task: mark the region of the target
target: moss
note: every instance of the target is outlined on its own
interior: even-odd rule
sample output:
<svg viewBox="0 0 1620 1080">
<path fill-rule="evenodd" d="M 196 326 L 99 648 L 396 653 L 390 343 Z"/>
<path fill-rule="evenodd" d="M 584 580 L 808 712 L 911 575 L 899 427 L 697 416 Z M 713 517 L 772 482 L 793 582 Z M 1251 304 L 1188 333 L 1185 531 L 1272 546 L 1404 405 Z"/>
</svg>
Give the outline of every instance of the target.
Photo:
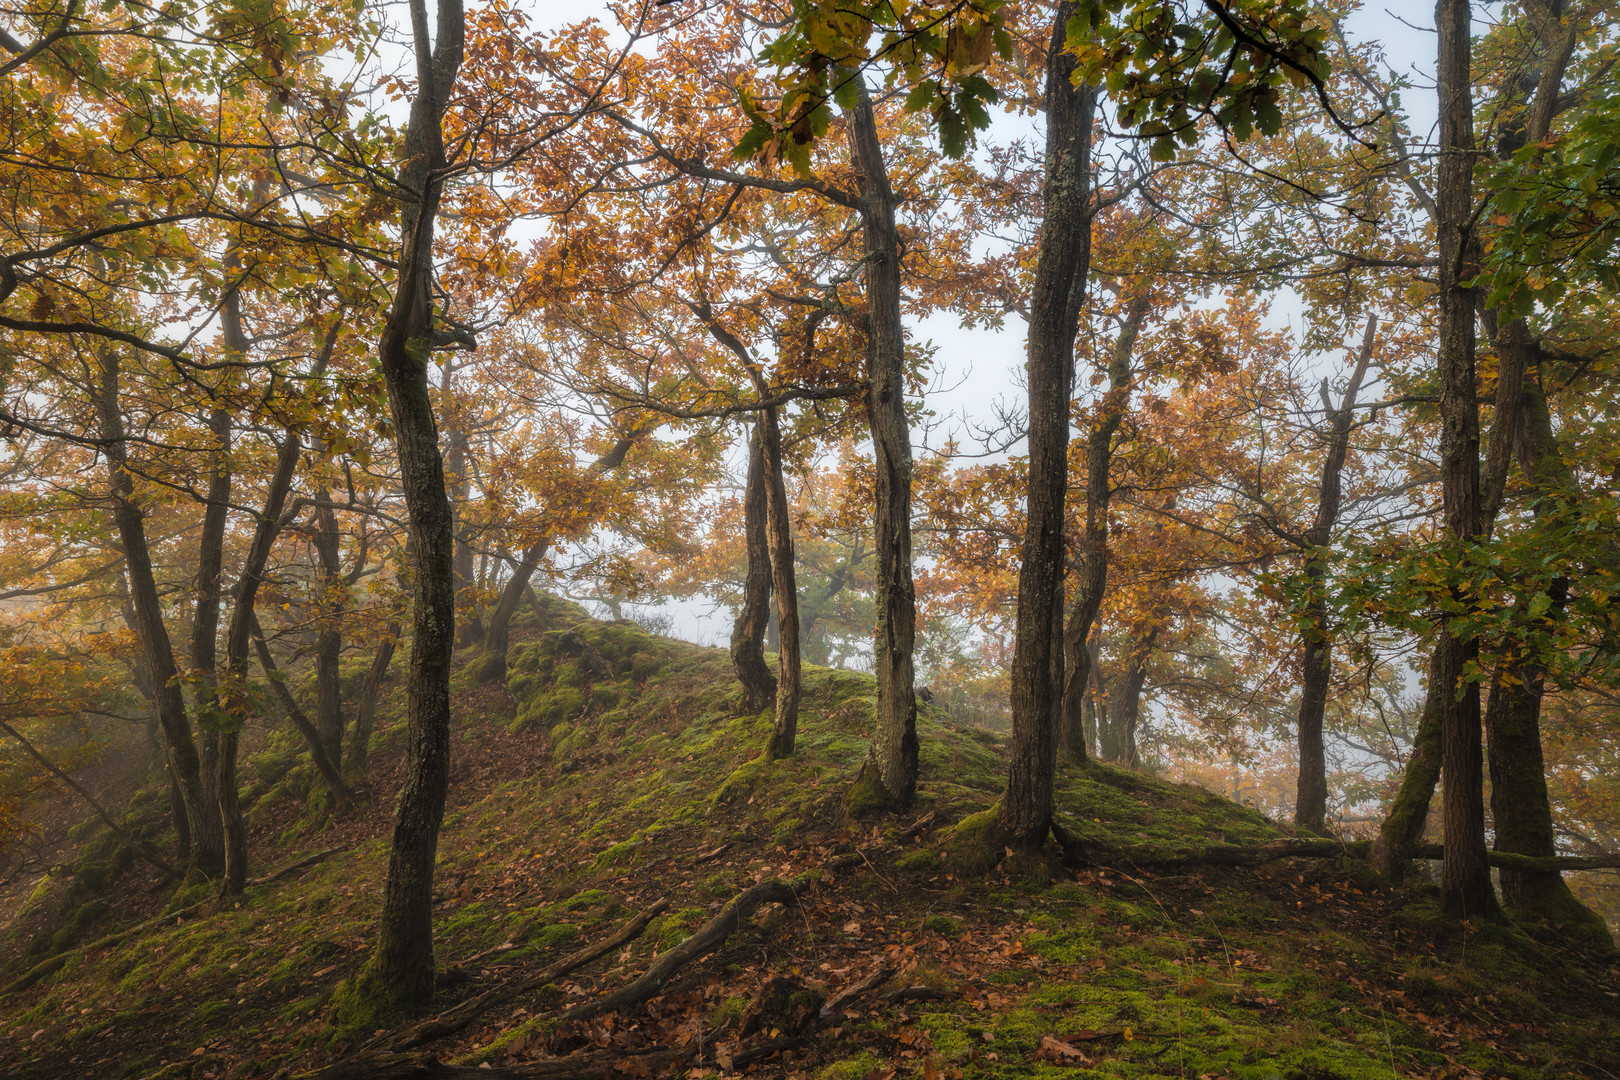
<svg viewBox="0 0 1620 1080">
<path fill-rule="evenodd" d="M 863 767 L 845 794 L 845 809 L 851 817 L 858 818 L 886 814 L 893 809 L 894 803 L 888 791 L 883 785 L 875 767 L 868 765 Z"/>
<path fill-rule="evenodd" d="M 895 863 L 896 869 L 906 872 L 915 873 L 926 873 L 939 869 L 941 864 L 937 855 L 929 849 L 923 848 L 908 852 L 898 858 Z"/>
<path fill-rule="evenodd" d="M 1001 808 L 999 801 L 989 808 L 964 818 L 952 829 L 940 848 L 940 858 L 945 866 L 960 873 L 969 874 L 984 873 L 1001 862 L 1005 852 L 1000 833 Z"/>
<path fill-rule="evenodd" d="M 816 1073 L 817 1080 L 865 1080 L 870 1075 L 880 1075 L 883 1071 L 884 1061 L 868 1051 L 857 1056 L 834 1062 L 824 1067 Z"/>
<path fill-rule="evenodd" d="M 961 924 L 956 920 L 944 915 L 933 915 L 923 920 L 920 927 L 923 931 L 932 932 L 948 938 L 955 939 L 960 937 L 962 932 Z"/>
</svg>

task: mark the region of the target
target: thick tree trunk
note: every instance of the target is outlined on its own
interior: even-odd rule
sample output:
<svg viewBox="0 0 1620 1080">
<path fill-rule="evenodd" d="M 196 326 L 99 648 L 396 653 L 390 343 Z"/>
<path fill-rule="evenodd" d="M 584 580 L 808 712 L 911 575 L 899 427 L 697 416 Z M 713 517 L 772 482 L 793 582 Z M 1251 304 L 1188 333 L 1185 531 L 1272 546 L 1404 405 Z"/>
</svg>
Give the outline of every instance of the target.
<svg viewBox="0 0 1620 1080">
<path fill-rule="evenodd" d="M 365 969 L 334 1002 L 335 1012 L 357 1019 L 417 1006 L 431 999 L 434 986 L 432 892 L 437 843 L 444 811 L 449 765 L 449 682 L 454 636 L 453 523 L 427 378 L 433 329 L 432 245 L 446 162 L 441 125 L 464 51 L 464 13 L 461 0 L 438 0 L 438 25 L 430 40 L 426 0 L 411 0 L 410 9 L 417 64 L 417 85 L 403 147 L 400 185 L 402 246 L 395 296 L 378 344 L 378 358 L 386 383 L 415 558 L 412 645 L 408 686 L 405 779 L 398 800 L 377 941 Z"/>
<path fill-rule="evenodd" d="M 191 843 L 189 866 L 211 877 L 220 871 L 224 857 L 218 814 L 206 798 L 198 753 L 180 684 L 172 644 L 163 617 L 161 598 L 156 583 L 141 510 L 135 503 L 133 480 L 127 466 L 127 451 L 118 395 L 119 359 L 110 349 L 100 352 L 101 382 L 96 399 L 109 481 L 113 517 L 123 551 L 130 596 L 158 718 L 164 736 L 170 775 L 178 790 Z"/>
<path fill-rule="evenodd" d="M 344 728 L 340 682 L 340 664 L 342 644 L 341 621 L 347 604 L 348 584 L 340 562 L 340 538 L 335 514 L 329 506 L 318 506 L 315 513 L 315 546 L 321 567 L 320 583 L 317 606 L 316 673 L 316 707 L 315 724 L 328 759 L 341 770 Z M 323 500 L 330 492 L 321 492 Z"/>
<path fill-rule="evenodd" d="M 772 406 L 759 412 L 759 429 L 765 483 L 768 550 L 779 625 L 780 641 L 776 703 L 773 732 L 768 751 L 770 758 L 790 756 L 794 750 L 801 689 L 801 662 L 799 640 L 798 594 L 794 564 L 795 552 L 791 530 L 790 508 L 787 500 L 777 410 Z"/>
<path fill-rule="evenodd" d="M 911 808 L 919 766 L 914 689 L 915 596 L 912 574 L 910 510 L 912 454 L 904 397 L 904 333 L 900 310 L 901 274 L 894 199 L 870 98 L 862 82 L 858 103 L 846 116 L 847 133 L 860 188 L 860 212 L 865 235 L 865 265 L 867 410 L 875 457 L 874 532 L 877 551 L 877 629 L 873 658 L 877 687 L 873 742 L 866 769 L 872 769 L 890 805 L 899 812 Z"/>
<path fill-rule="evenodd" d="M 1348 452 L 1356 395 L 1369 364 L 1376 335 L 1377 315 L 1369 317 L 1362 344 L 1339 408 L 1328 413 L 1328 442 L 1324 458 L 1315 519 L 1305 535 L 1306 545 L 1304 574 L 1309 592 L 1301 644 L 1303 655 L 1300 706 L 1297 725 L 1299 766 L 1293 824 L 1315 832 L 1324 831 L 1328 796 L 1323 728 L 1332 668 L 1332 631 L 1328 618 L 1328 599 L 1324 590 L 1329 567 L 1328 550 L 1341 504 L 1341 474 Z"/>
<path fill-rule="evenodd" d="M 396 648 L 401 625 L 397 621 L 389 623 L 384 640 L 379 644 L 364 681 L 354 723 L 350 730 L 346 761 L 351 775 L 362 776 L 368 763 L 370 739 L 374 728 L 375 713 L 381 687 Z"/>
<path fill-rule="evenodd" d="M 1472 177 L 1475 150 L 1471 94 L 1471 0 L 1438 0 L 1436 7 L 1440 155 L 1437 168 L 1436 197 L 1439 264 L 1438 364 L 1441 423 L 1440 467 L 1447 529 L 1459 546 L 1475 543 L 1482 531 L 1479 459 L 1480 442 L 1475 363 L 1474 291 L 1463 284 L 1474 276 L 1472 228 L 1474 205 Z M 1442 739 L 1442 765 L 1446 780 L 1443 839 L 1442 906 L 1460 919 L 1487 915 L 1498 909 L 1486 859 L 1480 696 L 1478 684 L 1465 678 L 1480 654 L 1477 637 L 1454 633 L 1455 623 L 1448 619 L 1440 628 L 1437 660 Z M 1464 606 L 1478 602 L 1471 595 L 1456 597 Z"/>
<path fill-rule="evenodd" d="M 747 567 L 743 598 L 732 631 L 730 649 L 732 661 L 743 690 L 742 708 L 745 713 L 756 713 L 765 708 L 777 692 L 776 681 L 764 660 L 764 639 L 769 622 L 772 581 L 772 564 L 767 533 L 767 498 L 761 422 L 757 420 L 749 438 L 749 461 L 744 497 L 744 531 Z"/>
<path fill-rule="evenodd" d="M 1054 16 L 1047 66 L 1047 142 L 1043 196 L 1044 218 L 1029 309 L 1028 354 L 1028 472 L 1025 531 L 1019 582 L 1016 639 L 1011 672 L 1012 738 L 1007 786 L 1001 804 L 1001 830 L 1008 845 L 1026 850 L 1040 847 L 1049 832 L 1053 809 L 1053 784 L 1064 687 L 1064 585 L 1066 554 L 1064 535 L 1075 336 L 1090 269 L 1090 143 L 1095 100 L 1091 87 L 1073 85 L 1074 57 L 1063 48 L 1072 4 L 1060 3 Z"/>
<path fill-rule="evenodd" d="M 1495 851 L 1534 857 L 1556 856 L 1554 825 L 1547 788 L 1539 722 L 1545 682 L 1545 667 L 1538 656 L 1521 654 L 1504 658 L 1495 674 L 1485 720 L 1488 738 Z M 1535 513 L 1539 519 L 1558 512 L 1561 503 L 1578 496 L 1577 478 L 1560 452 L 1544 395 L 1536 378 L 1521 380 L 1519 455 L 1524 472 L 1536 490 Z M 1503 867 L 1499 876 L 1503 902 L 1521 916 L 1584 929 L 1593 936 L 1608 939 L 1605 923 L 1577 900 L 1557 870 L 1525 870 Z M 1560 617 L 1569 595 L 1569 582 L 1557 577 L 1547 591 L 1552 608 L 1538 620 L 1545 625 Z M 1520 608 L 1520 622 L 1533 622 L 1529 612 Z"/>
<path fill-rule="evenodd" d="M 1135 342 L 1150 305 L 1144 291 L 1131 305 L 1115 343 L 1109 366 L 1110 388 L 1099 408 L 1088 438 L 1085 529 L 1080 542 L 1072 600 L 1065 630 L 1066 668 L 1062 705 L 1062 746 L 1071 761 L 1082 762 L 1087 758 L 1083 712 L 1089 689 L 1092 655 L 1087 643 L 1106 590 L 1107 574 L 1107 517 L 1111 491 L 1109 480 L 1114 436 L 1127 409 Z"/>
</svg>

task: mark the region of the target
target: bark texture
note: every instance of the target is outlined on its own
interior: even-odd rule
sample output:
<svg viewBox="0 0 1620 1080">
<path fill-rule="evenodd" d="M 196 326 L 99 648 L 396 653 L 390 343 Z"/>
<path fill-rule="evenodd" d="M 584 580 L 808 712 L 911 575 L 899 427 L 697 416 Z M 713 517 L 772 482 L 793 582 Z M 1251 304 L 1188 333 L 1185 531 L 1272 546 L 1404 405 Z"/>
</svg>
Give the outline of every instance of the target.
<svg viewBox="0 0 1620 1080">
<path fill-rule="evenodd" d="M 904 397 L 904 334 L 900 311 L 901 269 L 895 218 L 896 201 L 890 182 L 869 94 L 862 83 L 858 103 L 846 116 L 848 137 L 859 186 L 859 204 L 865 239 L 865 262 L 867 411 L 875 458 L 874 531 L 877 554 L 877 629 L 873 660 L 877 686 L 873 744 L 868 764 L 894 809 L 909 810 L 915 794 L 918 764 L 914 686 L 915 595 L 913 582 L 910 510 L 912 454 Z"/>
<path fill-rule="evenodd" d="M 1475 150 L 1471 93 L 1471 0 L 1437 0 L 1435 21 L 1438 41 L 1437 80 L 1440 148 L 1435 194 L 1439 261 L 1438 364 L 1441 424 L 1440 467 L 1447 530 L 1460 545 L 1474 543 L 1481 535 L 1480 439 L 1475 366 L 1474 291 L 1464 284 L 1475 275 L 1472 229 L 1474 205 L 1472 176 Z M 1442 907 L 1459 919 L 1487 915 L 1498 909 L 1486 859 L 1480 690 L 1477 683 L 1464 678 L 1480 653 L 1477 637 L 1456 634 L 1450 620 L 1440 626 L 1437 661 L 1442 740 L 1442 766 L 1446 779 L 1443 834 Z M 1473 596 L 1457 596 L 1464 605 L 1475 603 Z"/>
<path fill-rule="evenodd" d="M 1055 11 L 1047 64 L 1047 137 L 1043 199 L 1044 217 L 1029 308 L 1028 357 L 1028 472 L 1025 530 L 1019 581 L 1016 639 L 1011 672 L 1012 737 L 1007 785 L 1001 804 L 1001 829 L 1009 846 L 1037 849 L 1051 830 L 1053 786 L 1064 685 L 1064 583 L 1066 560 L 1064 532 L 1075 336 L 1090 267 L 1090 149 L 1094 96 L 1090 88 L 1073 84 L 1074 58 L 1062 46 L 1073 6 L 1062 2 Z"/>
<path fill-rule="evenodd" d="M 764 641 L 770 618 L 772 569 L 767 528 L 767 500 L 763 442 L 757 420 L 749 441 L 749 461 L 744 497 L 744 527 L 747 567 L 743 599 L 734 623 L 730 643 L 730 655 L 743 691 L 742 708 L 745 713 L 758 713 L 772 701 L 777 692 L 776 681 L 764 660 Z"/>
<path fill-rule="evenodd" d="M 1369 854 L 1369 863 L 1386 879 L 1397 880 L 1402 876 L 1422 838 L 1441 768 L 1441 717 L 1439 656 L 1437 648 L 1431 654 L 1423 706 L 1416 735 L 1404 769 L 1400 785 Z"/>
<path fill-rule="evenodd" d="M 801 691 L 801 665 L 797 586 L 794 563 L 795 555 L 784 474 L 777 408 L 771 407 L 760 411 L 759 420 L 765 482 L 768 549 L 779 629 L 778 672 L 773 733 L 767 752 L 773 759 L 790 755 L 794 750 Z"/>
</svg>

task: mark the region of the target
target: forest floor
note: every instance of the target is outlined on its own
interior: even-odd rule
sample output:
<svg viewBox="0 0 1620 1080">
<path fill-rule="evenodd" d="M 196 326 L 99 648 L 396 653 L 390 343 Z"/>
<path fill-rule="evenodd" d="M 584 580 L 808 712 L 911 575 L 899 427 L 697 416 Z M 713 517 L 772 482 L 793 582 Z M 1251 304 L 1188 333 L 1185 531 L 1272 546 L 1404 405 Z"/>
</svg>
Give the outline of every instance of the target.
<svg viewBox="0 0 1620 1080">
<path fill-rule="evenodd" d="M 1353 859 L 1284 859 L 1254 868 L 1137 869 L 1126 859 L 1015 858 L 976 845 L 970 816 L 992 804 L 1003 782 L 1004 740 L 924 707 L 919 723 L 923 763 L 917 810 L 904 816 L 853 816 L 845 798 L 866 749 L 874 683 L 859 673 L 810 667 L 796 756 L 772 764 L 761 759 L 770 714 L 737 717 L 738 690 L 724 653 L 650 636 L 631 624 L 593 622 L 573 606 L 548 598 L 548 626 L 520 628 L 505 685 L 480 687 L 458 674 L 451 801 L 441 842 L 435 912 L 441 1011 L 611 936 L 635 913 L 665 905 L 639 935 L 597 960 L 490 1009 L 415 1050 L 434 1059 L 356 1058 L 359 1049 L 400 1043 L 389 1027 L 355 1030 L 330 1023 L 332 992 L 365 961 L 385 871 L 393 800 L 400 781 L 402 688 L 392 681 L 358 808 L 336 818 L 291 735 L 263 732 L 244 762 L 253 875 L 338 847 L 320 862 L 109 947 L 83 948 L 126 926 L 205 901 L 209 886 L 177 892 L 96 821 L 72 830 L 77 849 L 10 914 L 1 987 L 55 952 L 68 955 L 61 969 L 0 997 L 0 1077 L 289 1078 L 349 1064 L 351 1076 L 430 1075 L 794 1076 L 830 1080 L 1032 1076 L 1292 1080 L 1416 1077 L 1610 1078 L 1620 1075 L 1620 960 L 1562 940 L 1553 928 L 1442 919 L 1430 887 L 1387 888 Z M 1287 831 L 1218 796 L 1105 765 L 1063 770 L 1059 820 L 1082 846 L 1164 851 L 1275 840 Z M 562 1014 L 630 983 L 758 882 L 793 882 L 797 904 L 766 904 L 642 1003 L 577 1019 Z M 126 821 L 155 832 L 167 795 L 155 785 L 136 799 Z"/>
</svg>

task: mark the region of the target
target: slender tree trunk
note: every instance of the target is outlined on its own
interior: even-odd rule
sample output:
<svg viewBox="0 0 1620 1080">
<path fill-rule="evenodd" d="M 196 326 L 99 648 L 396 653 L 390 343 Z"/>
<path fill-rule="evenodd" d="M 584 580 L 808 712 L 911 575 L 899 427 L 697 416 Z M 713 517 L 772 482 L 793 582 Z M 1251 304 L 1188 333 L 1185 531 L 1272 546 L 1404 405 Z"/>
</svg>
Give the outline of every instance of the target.
<svg viewBox="0 0 1620 1080">
<path fill-rule="evenodd" d="M 208 815 L 220 815 L 218 776 L 220 729 L 216 696 L 217 652 L 223 573 L 224 539 L 233 484 L 230 462 L 232 427 L 230 410 L 219 404 L 211 412 L 207 426 L 216 443 L 209 460 L 209 477 L 202 526 L 199 538 L 195 604 L 190 649 L 203 804 L 199 812 Z M 245 343 L 240 324 L 237 292 L 230 293 L 224 306 L 225 335 L 228 353 L 235 346 L 237 356 Z M 220 835 L 228 843 L 222 822 Z M 228 855 L 221 851 L 221 866 Z"/>
<path fill-rule="evenodd" d="M 452 393 L 451 381 L 454 365 L 453 354 L 444 360 L 441 387 L 441 407 L 445 416 L 446 472 L 454 524 L 454 545 L 453 568 L 458 620 L 458 647 L 466 648 L 482 640 L 486 633 L 477 609 L 473 550 L 466 537 L 465 509 L 470 491 L 467 454 L 469 446 Z"/>
<path fill-rule="evenodd" d="M 732 661 L 743 690 L 742 711 L 752 714 L 764 709 L 777 692 L 776 681 L 764 659 L 764 638 L 769 621 L 772 580 L 772 563 L 767 532 L 767 497 L 761 422 L 756 420 L 749 442 L 749 460 L 743 507 L 747 571 L 743 599 L 733 626 L 730 649 Z"/>
<path fill-rule="evenodd" d="M 1074 57 L 1063 48 L 1072 4 L 1060 3 L 1054 16 L 1047 66 L 1047 142 L 1043 196 L 1044 217 L 1029 310 L 1028 355 L 1028 474 L 1025 529 L 1019 583 L 1016 637 L 1011 674 L 1012 739 L 1007 784 L 1001 807 L 1001 833 L 1010 846 L 1030 850 L 1040 848 L 1051 827 L 1056 752 L 1064 688 L 1064 584 L 1066 553 L 1064 536 L 1075 337 L 1090 267 L 1090 148 L 1095 99 L 1091 87 L 1073 85 Z"/>
<path fill-rule="evenodd" d="M 389 623 L 384 639 L 378 646 L 364 680 L 354 725 L 350 728 L 347 762 L 350 773 L 356 776 L 364 774 L 368 761 L 370 739 L 374 729 L 375 712 L 382 684 L 394 654 L 401 626 L 396 620 Z"/>
<path fill-rule="evenodd" d="M 1306 545 L 1304 574 L 1309 592 L 1301 643 L 1303 655 L 1298 732 L 1299 768 L 1294 816 L 1296 826 L 1320 833 L 1324 830 L 1328 797 L 1323 726 L 1332 670 L 1332 631 L 1328 617 L 1328 599 L 1324 590 L 1329 569 L 1329 550 L 1341 503 L 1341 474 L 1348 452 L 1356 395 L 1369 364 L 1376 335 L 1377 315 L 1370 316 L 1360 350 L 1339 408 L 1328 415 L 1329 431 L 1315 518 L 1305 537 Z"/>
<path fill-rule="evenodd" d="M 858 103 L 846 116 L 846 127 L 860 192 L 860 212 L 865 235 L 865 262 L 867 410 L 875 457 L 874 532 L 877 551 L 877 629 L 873 659 L 877 690 L 873 745 L 867 762 L 893 809 L 905 811 L 912 805 L 919 766 L 914 689 L 915 597 L 912 573 L 910 510 L 912 454 L 904 397 L 904 331 L 900 313 L 901 271 L 894 199 L 869 94 L 862 81 Z"/>
<path fill-rule="evenodd" d="M 1134 769 L 1139 763 L 1137 736 L 1142 693 L 1145 686 L 1148 668 L 1160 629 L 1156 626 L 1149 630 L 1133 645 L 1117 699 L 1111 706 L 1111 711 L 1117 712 L 1115 725 L 1120 747 L 1119 763 Z"/>
<path fill-rule="evenodd" d="M 479 661 L 478 676 L 482 682 L 495 682 L 505 678 L 507 656 L 510 646 L 510 623 L 522 601 L 529 583 L 550 545 L 550 538 L 544 538 L 526 548 L 510 579 L 506 583 L 491 612 Z"/>
<path fill-rule="evenodd" d="M 378 344 L 379 363 L 385 378 L 415 556 L 412 646 L 408 687 L 405 781 L 399 796 L 376 945 L 364 970 L 334 1004 L 336 1013 L 360 1020 L 419 1005 L 432 998 L 434 983 L 432 893 L 437 844 L 445 803 L 449 764 L 449 679 L 454 637 L 453 521 L 427 379 L 434 325 L 432 245 L 446 162 L 441 125 L 464 51 L 464 13 L 461 0 L 438 0 L 438 23 L 430 41 L 426 0 L 409 0 L 418 80 L 402 151 L 400 185 L 402 246 L 395 296 Z"/>
<path fill-rule="evenodd" d="M 798 594 L 794 564 L 795 552 L 791 530 L 790 510 L 786 492 L 777 409 L 770 407 L 759 412 L 759 430 L 765 483 L 768 550 L 780 630 L 779 671 L 773 732 L 768 751 L 770 758 L 790 756 L 794 750 L 801 689 L 801 662 L 799 644 Z"/>
<path fill-rule="evenodd" d="M 1475 364 L 1474 292 L 1464 284 L 1474 276 L 1471 232 L 1474 208 L 1472 177 L 1475 150 L 1471 94 L 1471 0 L 1438 0 L 1436 7 L 1440 150 L 1436 186 L 1437 230 L 1439 241 L 1439 333 L 1438 356 L 1441 423 L 1440 467 L 1447 529 L 1460 546 L 1476 542 L 1482 532 L 1479 456 L 1480 443 Z M 1479 642 L 1472 634 L 1458 635 L 1449 619 L 1440 627 L 1438 657 L 1443 769 L 1446 779 L 1443 838 L 1442 905 L 1449 914 L 1462 918 L 1490 915 L 1498 907 L 1486 860 L 1480 694 L 1478 684 L 1465 677 L 1479 656 Z M 1478 602 L 1471 595 L 1456 598 L 1466 606 Z"/>
<path fill-rule="evenodd" d="M 341 697 L 340 666 L 342 644 L 341 621 L 347 604 L 348 584 L 340 562 L 338 522 L 330 506 L 317 506 L 315 514 L 315 546 L 321 566 L 321 573 L 317 608 L 316 671 L 316 727 L 328 759 L 341 770 L 344 728 Z"/>
<path fill-rule="evenodd" d="M 209 876 L 217 874 L 223 865 L 223 842 L 217 813 L 205 797 L 199 758 L 178 677 L 178 671 L 153 571 L 142 511 L 136 506 L 133 479 L 127 465 L 127 451 L 118 395 L 119 359 L 109 348 L 99 354 L 102 381 L 96 399 L 107 467 L 114 522 L 123 549 L 130 596 L 159 721 L 164 736 L 171 777 L 179 791 L 191 845 L 189 866 Z"/>
<path fill-rule="evenodd" d="M 1135 342 L 1150 305 L 1145 292 L 1132 302 L 1114 345 L 1109 367 L 1110 389 L 1100 406 L 1088 438 L 1085 530 L 1082 536 L 1072 601 L 1065 630 L 1066 670 L 1062 706 L 1062 745 L 1071 760 L 1082 763 L 1086 758 L 1086 742 L 1083 727 L 1083 706 L 1089 692 L 1091 656 L 1087 643 L 1107 586 L 1107 517 L 1111 491 L 1109 479 L 1114 437 L 1127 408 Z"/>
<path fill-rule="evenodd" d="M 316 725 L 305 713 L 292 693 L 269 648 L 263 630 L 254 612 L 250 617 L 250 630 L 251 642 L 272 693 L 282 707 L 289 721 L 304 739 L 317 771 L 339 804 L 349 801 L 351 793 L 342 779 L 338 766 L 328 756 Z"/>
<path fill-rule="evenodd" d="M 147 659 L 142 655 L 131 664 L 132 681 L 153 712 L 148 725 L 148 736 L 154 751 L 165 754 L 165 775 L 168 781 L 171 821 L 176 833 L 176 855 L 181 864 L 189 862 L 191 857 L 189 822 L 184 800 L 175 772 L 168 765 L 166 744 L 161 735 L 162 729 L 159 720 L 159 705 L 156 692 L 151 682 Z M 136 639 L 140 639 L 139 624 L 129 593 L 127 577 L 124 571 L 120 571 L 115 578 L 120 596 L 122 617 L 126 627 Z"/>
<path fill-rule="evenodd" d="M 1423 707 L 1413 745 L 1405 766 L 1400 786 L 1371 849 L 1368 860 L 1378 873 L 1391 881 L 1401 877 L 1423 835 L 1441 766 L 1441 674 L 1437 649 L 1431 655 Z"/>
</svg>

